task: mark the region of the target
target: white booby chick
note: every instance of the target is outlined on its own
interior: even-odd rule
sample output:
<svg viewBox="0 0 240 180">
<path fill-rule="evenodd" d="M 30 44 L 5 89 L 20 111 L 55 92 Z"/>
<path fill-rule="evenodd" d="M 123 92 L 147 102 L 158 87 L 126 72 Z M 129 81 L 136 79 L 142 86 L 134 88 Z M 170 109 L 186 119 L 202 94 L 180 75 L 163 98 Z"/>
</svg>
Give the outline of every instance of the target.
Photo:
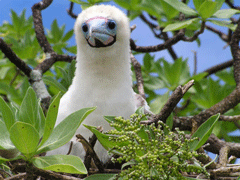
<svg viewBox="0 0 240 180">
<path fill-rule="evenodd" d="M 61 122 L 65 118 L 72 113 L 82 108 L 97 106 L 97 109 L 86 118 L 82 124 L 84 124 L 95 126 L 102 126 L 104 131 L 111 129 L 109 125 L 103 118 L 104 115 L 120 116 L 127 118 L 134 113 L 137 108 L 135 94 L 132 88 L 132 82 L 130 64 L 130 32 L 129 21 L 126 15 L 116 7 L 108 5 L 95 5 L 81 12 L 78 17 L 75 24 L 74 29 L 76 37 L 77 47 L 77 59 L 75 76 L 71 85 L 68 90 L 62 98 L 60 102 L 57 124 Z M 84 158 L 85 152 L 82 147 L 81 143 L 76 142 L 76 137 L 73 137 L 71 141 L 73 141 L 73 146 L 71 154 Z M 109 157 L 106 150 L 97 142 L 94 148 L 101 161 L 105 162 Z M 93 134 L 88 129 L 81 125 L 75 134 L 80 134 L 87 139 Z M 60 148 L 47 154 L 67 154 L 70 142 Z"/>
</svg>

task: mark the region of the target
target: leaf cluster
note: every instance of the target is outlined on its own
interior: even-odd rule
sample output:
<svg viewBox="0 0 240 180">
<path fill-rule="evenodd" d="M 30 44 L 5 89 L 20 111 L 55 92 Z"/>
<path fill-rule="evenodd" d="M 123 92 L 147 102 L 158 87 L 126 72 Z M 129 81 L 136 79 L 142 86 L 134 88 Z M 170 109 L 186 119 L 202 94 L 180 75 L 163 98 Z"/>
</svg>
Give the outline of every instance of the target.
<svg viewBox="0 0 240 180">
<path fill-rule="evenodd" d="M 59 155 L 40 157 L 36 157 L 38 154 L 53 150 L 69 142 L 82 122 L 95 108 L 85 108 L 77 111 L 71 114 L 55 127 L 54 128 L 58 111 L 58 106 L 61 98 L 60 93 L 55 97 L 50 105 L 47 115 L 44 115 L 38 99 L 33 89 L 29 88 L 21 104 L 20 109 L 13 105 L 9 105 L 0 97 L 0 111 L 2 115 L 0 122 L 0 162 L 10 161 L 18 159 L 22 159 L 35 165 L 36 167 L 47 170 L 52 170 L 58 172 L 62 172 L 80 174 L 86 174 L 87 172 L 85 167 L 80 158 L 75 156 Z"/>
</svg>

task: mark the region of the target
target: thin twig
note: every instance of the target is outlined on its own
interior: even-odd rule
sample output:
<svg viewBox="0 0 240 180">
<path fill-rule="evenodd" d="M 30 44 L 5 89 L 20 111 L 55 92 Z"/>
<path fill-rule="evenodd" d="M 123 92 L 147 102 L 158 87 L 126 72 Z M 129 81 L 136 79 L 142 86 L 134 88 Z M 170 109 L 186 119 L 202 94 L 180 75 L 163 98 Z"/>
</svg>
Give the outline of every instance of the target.
<svg viewBox="0 0 240 180">
<path fill-rule="evenodd" d="M 73 11 L 74 3 L 72 2 L 70 2 L 70 7 L 67 11 L 70 16 L 75 19 L 77 18 L 77 15 L 73 13 Z"/>
<path fill-rule="evenodd" d="M 133 55 L 131 52 L 131 61 L 134 68 L 135 73 L 137 81 L 137 84 L 138 92 L 145 100 L 144 85 L 141 69 L 141 65 L 140 64 Z"/>
<path fill-rule="evenodd" d="M 194 54 L 194 68 L 193 75 L 196 75 L 197 71 L 197 52 L 193 50 L 192 51 Z"/>
<path fill-rule="evenodd" d="M 240 115 L 231 116 L 221 115 L 219 119 L 219 120 L 231 122 L 235 122 L 240 120 Z"/>
<path fill-rule="evenodd" d="M 209 73 L 204 77 L 207 77 L 213 74 L 215 74 L 215 73 L 227 68 L 232 66 L 233 64 L 233 60 L 230 60 L 225 62 L 212 67 L 204 71 L 205 72 Z"/>
</svg>

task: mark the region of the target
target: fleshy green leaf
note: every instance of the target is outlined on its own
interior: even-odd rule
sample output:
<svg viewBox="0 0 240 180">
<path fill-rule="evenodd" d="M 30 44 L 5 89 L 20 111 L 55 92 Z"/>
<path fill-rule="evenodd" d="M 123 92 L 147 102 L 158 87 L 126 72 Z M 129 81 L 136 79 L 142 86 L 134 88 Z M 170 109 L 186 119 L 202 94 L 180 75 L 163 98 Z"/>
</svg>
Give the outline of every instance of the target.
<svg viewBox="0 0 240 180">
<path fill-rule="evenodd" d="M 221 9 L 223 10 L 218 10 L 217 12 L 212 15 L 217 18 L 222 18 L 222 19 L 226 18 L 226 19 L 230 18 L 234 15 L 238 13 L 240 13 L 240 11 L 235 9 Z"/>
<path fill-rule="evenodd" d="M 27 92 L 23 100 L 19 110 L 19 121 L 24 122 L 30 124 L 34 127 L 35 127 L 38 133 L 41 127 L 40 126 L 41 121 L 39 111 L 39 104 L 35 93 L 33 89 L 30 87 Z"/>
<path fill-rule="evenodd" d="M 199 11 L 199 9 L 201 5 L 205 0 L 193 0 L 194 5 L 197 11 Z"/>
<path fill-rule="evenodd" d="M 208 21 L 213 23 L 219 26 L 227 27 L 231 29 L 232 31 L 236 31 L 235 30 L 237 26 L 237 25 L 232 24 L 232 22 L 231 21 L 227 21 L 226 19 L 226 21 L 212 20 L 208 20 Z"/>
<path fill-rule="evenodd" d="M 4 122 L 0 119 L 0 149 L 14 149 L 15 147 L 12 143 L 10 139 L 10 135 L 8 130 L 7 127 L 6 127 Z"/>
<path fill-rule="evenodd" d="M 116 175 L 117 174 L 95 174 L 90 176 L 89 176 L 84 179 L 85 180 L 114 180 Z"/>
<path fill-rule="evenodd" d="M 189 20 L 173 23 L 175 24 L 170 24 L 166 26 L 163 30 L 163 32 L 172 31 L 174 31 L 185 28 L 192 24 L 193 23 L 195 23 L 199 21 L 201 19 L 195 18 Z"/>
<path fill-rule="evenodd" d="M 64 145 L 65 144 L 70 141 L 70 140 L 74 135 L 76 131 L 81 124 L 84 119 L 93 111 L 97 108 L 95 107 L 91 107 L 93 108 L 84 108 L 77 111 L 71 114 L 67 117 L 55 127 L 53 131 L 46 142 L 39 148 L 38 153 L 40 153 L 52 150 Z"/>
<path fill-rule="evenodd" d="M 184 14 L 192 16 L 193 15 L 197 15 L 197 12 L 193 9 L 190 8 L 190 7 L 183 3 L 177 0 L 162 0 L 167 3 L 180 12 L 182 12 Z"/>
<path fill-rule="evenodd" d="M 36 151 L 36 149 L 40 139 L 39 135 L 37 131 L 34 127 L 33 125 L 23 122 L 17 122 L 11 127 L 10 132 L 10 138 L 11 140 L 18 150 L 28 158 L 30 158 Z"/>
<path fill-rule="evenodd" d="M 61 96 L 59 92 L 58 94 L 54 99 L 50 105 L 47 113 L 44 129 L 44 131 L 41 143 L 40 143 L 39 147 L 48 139 L 52 132 L 54 128 L 55 124 L 57 118 L 58 110 L 59 105 Z"/>
<path fill-rule="evenodd" d="M 198 137 L 197 138 L 199 139 L 197 140 L 196 140 L 191 143 L 190 144 L 190 150 L 197 150 L 199 148 L 207 141 L 211 134 L 214 126 L 218 120 L 220 116 L 219 112 L 218 114 L 211 116 L 207 121 L 202 124 L 192 136 L 192 138 Z"/>
<path fill-rule="evenodd" d="M 221 8 L 221 7 L 224 2 L 224 0 L 215 1 L 209 0 L 205 0 L 201 5 L 198 10 L 198 11 L 200 15 L 204 20 L 210 17 Z"/>
<path fill-rule="evenodd" d="M 8 130 L 10 130 L 11 126 L 15 123 L 15 120 L 14 115 L 11 109 L 7 104 L 2 98 L 1 96 L 0 98 L 0 112 L 2 113 L 2 117 Z"/>
<path fill-rule="evenodd" d="M 33 161 L 32 161 L 35 166 L 41 169 L 47 170 L 51 170 L 57 172 L 61 172 L 73 174 L 87 174 L 87 171 L 82 161 L 79 157 L 71 155 L 53 155 L 51 156 L 37 157 L 33 158 Z"/>
<path fill-rule="evenodd" d="M 110 150 L 109 149 L 114 147 L 116 144 L 109 140 L 109 138 L 110 136 L 106 134 L 104 134 L 98 131 L 96 127 L 83 124 L 86 128 L 87 128 L 93 133 L 96 135 L 98 140 L 106 150 Z"/>
</svg>

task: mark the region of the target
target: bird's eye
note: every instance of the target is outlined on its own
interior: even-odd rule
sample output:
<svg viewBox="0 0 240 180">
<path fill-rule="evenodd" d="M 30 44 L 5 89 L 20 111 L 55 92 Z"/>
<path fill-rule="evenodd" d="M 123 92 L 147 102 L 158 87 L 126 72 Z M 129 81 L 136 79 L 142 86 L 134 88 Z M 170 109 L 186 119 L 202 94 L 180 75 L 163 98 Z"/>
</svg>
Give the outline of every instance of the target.
<svg viewBox="0 0 240 180">
<path fill-rule="evenodd" d="M 83 32 L 87 32 L 88 31 L 88 27 L 87 24 L 84 23 L 82 26 L 82 28 Z"/>
<path fill-rule="evenodd" d="M 107 25 L 110 29 L 114 29 L 116 27 L 116 23 L 113 21 L 108 21 Z"/>
</svg>

